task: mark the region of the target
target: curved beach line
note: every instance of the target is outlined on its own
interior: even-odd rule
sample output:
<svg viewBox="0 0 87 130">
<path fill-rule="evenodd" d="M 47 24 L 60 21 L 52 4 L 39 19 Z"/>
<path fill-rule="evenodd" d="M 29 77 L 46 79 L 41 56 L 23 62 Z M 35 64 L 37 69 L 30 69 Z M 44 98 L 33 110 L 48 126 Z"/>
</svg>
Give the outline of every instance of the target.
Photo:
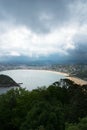
<svg viewBox="0 0 87 130">
<path fill-rule="evenodd" d="M 28 69 L 31 70 L 40 71 L 53 73 L 60 75 L 63 75 L 67 77 L 68 76 L 70 75 L 68 73 L 60 72 L 52 70 L 48 70 L 42 69 L 38 70 L 40 69 Z"/>
<path fill-rule="evenodd" d="M 81 79 L 77 77 L 68 76 L 70 75 L 67 73 L 54 71 L 50 70 L 46 70 L 49 72 L 52 72 L 58 74 L 64 75 L 66 78 L 71 80 L 77 84 L 80 85 L 87 85 L 87 81 Z"/>
<path fill-rule="evenodd" d="M 55 71 L 49 70 L 42 70 L 40 71 L 44 71 L 58 74 L 63 75 L 68 79 L 72 80 L 74 82 L 79 85 L 87 85 L 87 81 L 81 79 L 77 77 L 68 76 L 70 75 L 67 73 Z"/>
<path fill-rule="evenodd" d="M 68 77 L 67 78 L 75 82 L 76 84 L 81 85 L 87 85 L 87 81 L 81 79 L 77 77 L 70 77 L 72 76 Z"/>
<path fill-rule="evenodd" d="M 57 74 L 66 76 L 66 77 L 70 75 L 67 73 L 55 71 L 49 70 L 43 70 L 45 71 Z"/>
</svg>

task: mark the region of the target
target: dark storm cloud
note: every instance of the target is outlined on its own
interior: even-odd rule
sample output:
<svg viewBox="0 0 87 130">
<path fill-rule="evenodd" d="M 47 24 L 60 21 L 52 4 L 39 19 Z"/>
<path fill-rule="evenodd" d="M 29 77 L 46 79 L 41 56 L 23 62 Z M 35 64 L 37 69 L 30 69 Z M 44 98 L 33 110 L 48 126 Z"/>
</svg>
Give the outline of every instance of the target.
<svg viewBox="0 0 87 130">
<path fill-rule="evenodd" d="M 75 45 L 76 45 L 74 50 L 70 51 L 70 55 L 71 53 L 70 57 L 78 62 L 81 62 L 79 61 L 87 63 L 87 35 L 85 34 L 83 35 L 76 35 L 74 39 Z"/>
<path fill-rule="evenodd" d="M 50 31 L 50 28 L 55 27 L 59 25 L 63 24 L 68 20 L 70 19 L 70 15 L 69 13 L 68 6 L 72 0 L 2 0 L 1 2 L 2 8 L 6 13 L 10 15 L 16 19 L 17 24 L 25 24 L 35 31 L 42 33 L 48 31 L 46 32 Z"/>
</svg>

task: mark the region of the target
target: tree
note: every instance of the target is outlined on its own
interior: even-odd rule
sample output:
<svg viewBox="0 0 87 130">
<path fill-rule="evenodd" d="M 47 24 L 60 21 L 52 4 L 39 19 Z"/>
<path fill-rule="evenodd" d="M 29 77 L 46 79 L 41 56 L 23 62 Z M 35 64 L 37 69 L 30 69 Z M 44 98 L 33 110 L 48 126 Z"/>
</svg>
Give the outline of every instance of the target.
<svg viewBox="0 0 87 130">
<path fill-rule="evenodd" d="M 66 129 L 64 130 L 87 130 L 87 117 L 83 117 L 85 118 L 80 119 L 80 122 L 76 124 L 77 123 L 71 124 L 66 124 Z"/>
</svg>

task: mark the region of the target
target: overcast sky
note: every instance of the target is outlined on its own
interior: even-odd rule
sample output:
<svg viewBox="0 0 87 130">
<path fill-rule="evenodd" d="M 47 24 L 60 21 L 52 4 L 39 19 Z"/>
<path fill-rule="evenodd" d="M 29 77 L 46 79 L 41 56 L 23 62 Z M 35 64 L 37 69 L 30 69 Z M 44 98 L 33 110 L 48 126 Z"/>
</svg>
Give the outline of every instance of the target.
<svg viewBox="0 0 87 130">
<path fill-rule="evenodd" d="M 35 57 L 37 58 L 41 56 L 47 56 L 45 57 L 52 55 L 62 56 L 66 58 L 69 57 L 87 60 L 87 0 L 0 0 L 0 59 L 2 59 L 2 57 L 11 56 L 22 56 Z"/>
</svg>

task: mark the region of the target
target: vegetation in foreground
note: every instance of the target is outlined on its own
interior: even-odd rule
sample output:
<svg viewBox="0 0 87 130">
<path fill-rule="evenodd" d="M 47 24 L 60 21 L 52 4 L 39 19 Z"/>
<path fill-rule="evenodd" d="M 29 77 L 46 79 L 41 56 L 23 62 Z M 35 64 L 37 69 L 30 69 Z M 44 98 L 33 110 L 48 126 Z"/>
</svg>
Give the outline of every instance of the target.
<svg viewBox="0 0 87 130">
<path fill-rule="evenodd" d="M 28 91 L 26 89 L 20 88 L 12 89 L 5 94 L 0 95 L 0 130 L 47 130 L 87 130 L 87 85 L 82 86 L 78 85 L 71 81 L 67 79 L 64 79 L 59 82 L 55 82 L 55 83 L 51 85 L 47 88 L 44 87 L 35 89 L 36 90 Z"/>
</svg>

